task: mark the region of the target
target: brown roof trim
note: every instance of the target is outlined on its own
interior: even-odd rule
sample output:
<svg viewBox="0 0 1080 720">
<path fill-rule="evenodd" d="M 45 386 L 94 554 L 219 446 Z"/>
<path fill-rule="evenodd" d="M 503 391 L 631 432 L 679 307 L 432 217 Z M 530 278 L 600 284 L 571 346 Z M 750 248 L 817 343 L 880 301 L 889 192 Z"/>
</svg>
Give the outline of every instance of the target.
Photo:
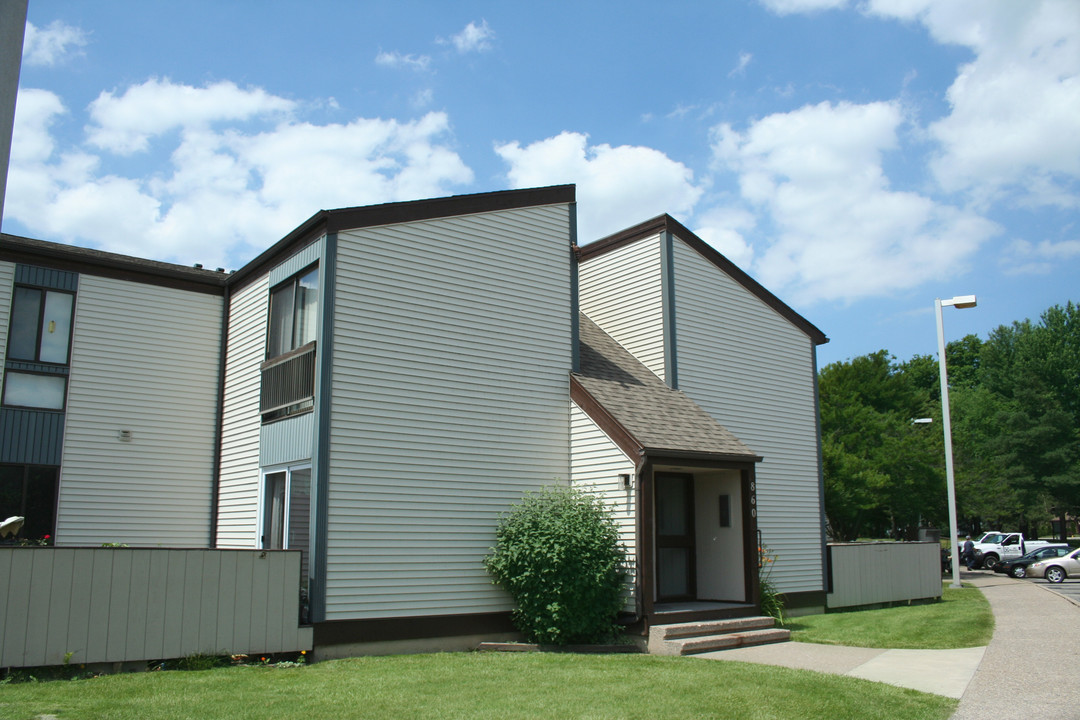
<svg viewBox="0 0 1080 720">
<path fill-rule="evenodd" d="M 224 288 L 228 275 L 221 272 L 144 259 L 82 247 L 22 237 L 3 233 L 0 237 L 0 260 L 46 267 L 117 279 L 216 295 L 224 295 Z"/>
<path fill-rule="evenodd" d="M 592 258 L 669 228 L 668 221 L 676 222 L 668 215 L 661 215 L 580 247 L 579 252 L 579 261 L 584 262 Z"/>
<path fill-rule="evenodd" d="M 659 232 L 666 231 L 670 232 L 728 275 L 807 335 L 815 345 L 825 344 L 830 340 L 823 332 L 791 308 L 758 282 L 672 217 L 664 214 L 579 248 L 578 256 L 581 263 Z"/>
<path fill-rule="evenodd" d="M 319 211 L 279 241 L 230 276 L 229 285 L 244 285 L 249 278 L 282 256 L 291 254 L 326 234 L 361 228 L 545 205 L 575 202 L 576 190 L 575 185 L 558 185 L 546 187 L 491 192 Z"/>
<path fill-rule="evenodd" d="M 755 464 L 763 461 L 763 457 L 758 455 L 739 455 L 708 452 L 702 452 L 656 448 L 649 447 L 645 451 L 653 464 L 662 464 L 668 461 L 689 464 L 699 463 L 703 465 L 711 466 L 718 462 L 729 464 L 733 467 L 751 467 Z"/>
<path fill-rule="evenodd" d="M 633 462 L 637 463 L 644 449 L 640 442 L 601 405 L 581 384 L 575 376 L 570 374 L 570 399 L 581 408 L 597 425 Z"/>
</svg>

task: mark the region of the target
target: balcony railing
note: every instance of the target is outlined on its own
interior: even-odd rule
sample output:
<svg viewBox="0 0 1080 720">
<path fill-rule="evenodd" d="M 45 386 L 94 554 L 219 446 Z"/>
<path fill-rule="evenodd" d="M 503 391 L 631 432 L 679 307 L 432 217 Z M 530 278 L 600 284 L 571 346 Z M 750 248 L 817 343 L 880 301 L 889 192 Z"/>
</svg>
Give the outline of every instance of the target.
<svg viewBox="0 0 1080 720">
<path fill-rule="evenodd" d="M 280 356 L 268 360 L 261 365 L 261 374 L 260 411 L 264 416 L 312 400 L 314 396 L 315 378 L 316 344 L 312 342 Z"/>
</svg>

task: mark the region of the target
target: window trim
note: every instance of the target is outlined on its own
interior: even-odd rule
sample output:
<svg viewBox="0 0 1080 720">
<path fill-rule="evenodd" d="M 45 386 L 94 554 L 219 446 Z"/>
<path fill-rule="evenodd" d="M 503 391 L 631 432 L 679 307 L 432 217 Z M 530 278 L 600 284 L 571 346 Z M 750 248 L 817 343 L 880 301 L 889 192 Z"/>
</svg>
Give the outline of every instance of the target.
<svg viewBox="0 0 1080 720">
<path fill-rule="evenodd" d="M 43 412 L 66 412 L 69 387 L 69 377 L 67 373 L 47 372 L 42 371 L 7 367 L 4 372 L 3 386 L 0 390 L 0 407 L 22 410 L 31 410 Z M 22 375 L 34 375 L 62 379 L 64 386 L 62 397 L 62 405 L 58 408 L 29 405 L 18 405 L 5 402 L 9 379 L 11 374 Z M 12 362 L 26 363 L 30 361 L 13 360 Z"/>
<path fill-rule="evenodd" d="M 283 281 L 269 288 L 267 299 L 267 313 L 266 328 L 267 326 L 264 357 L 266 361 L 277 360 L 308 345 L 310 341 L 299 346 L 293 345 L 297 340 L 296 336 L 297 300 L 300 295 L 298 291 L 301 278 L 305 277 L 313 270 L 319 270 L 318 282 L 320 288 L 323 280 L 319 261 L 315 261 L 306 266 Z M 291 285 L 293 289 L 291 316 L 291 336 L 289 340 L 290 349 L 276 355 L 271 355 L 271 342 L 272 338 L 271 325 L 273 318 L 273 301 L 274 295 L 285 287 Z M 316 316 L 318 314 L 320 302 L 317 294 Z"/>
<path fill-rule="evenodd" d="M 291 494 L 292 476 L 294 472 L 305 470 L 313 471 L 313 464 L 309 459 L 301 462 L 270 466 L 260 468 L 260 481 L 258 497 L 258 508 L 256 529 L 257 545 L 259 549 L 269 549 L 265 532 L 267 493 L 267 476 L 285 472 L 285 500 L 283 508 L 282 541 L 282 549 L 288 549 L 290 511 L 291 507 Z"/>
<path fill-rule="evenodd" d="M 74 319 L 76 307 L 77 293 L 72 291 L 23 283 L 15 283 L 12 287 L 8 312 L 9 323 L 5 351 L 5 361 L 32 363 L 56 367 L 66 367 L 70 365 L 75 323 Z M 71 309 L 68 321 L 68 331 L 66 343 L 66 355 L 64 362 L 58 362 L 41 360 L 42 332 L 46 309 L 47 297 L 49 293 L 65 294 L 71 297 Z M 41 301 L 38 308 L 38 317 L 35 327 L 35 358 L 19 358 L 10 356 L 10 351 L 15 324 L 13 320 L 15 308 L 16 290 L 20 288 L 39 291 L 41 295 Z"/>
</svg>

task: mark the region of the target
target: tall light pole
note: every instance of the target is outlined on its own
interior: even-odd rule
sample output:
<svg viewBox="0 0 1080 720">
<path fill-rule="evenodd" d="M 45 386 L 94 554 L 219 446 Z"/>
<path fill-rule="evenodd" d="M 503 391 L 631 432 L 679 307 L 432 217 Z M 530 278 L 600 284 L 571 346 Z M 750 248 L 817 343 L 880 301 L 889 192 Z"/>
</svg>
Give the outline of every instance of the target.
<svg viewBox="0 0 1080 720">
<path fill-rule="evenodd" d="M 939 364 L 943 425 L 945 453 L 948 506 L 952 560 L 953 581 L 951 588 L 961 588 L 959 565 L 958 529 L 956 504 L 950 410 L 946 363 L 946 351 L 942 315 L 942 306 L 953 306 L 962 309 L 976 307 L 976 295 L 971 295 L 957 296 L 947 300 L 935 299 L 939 360 Z"/>
</svg>

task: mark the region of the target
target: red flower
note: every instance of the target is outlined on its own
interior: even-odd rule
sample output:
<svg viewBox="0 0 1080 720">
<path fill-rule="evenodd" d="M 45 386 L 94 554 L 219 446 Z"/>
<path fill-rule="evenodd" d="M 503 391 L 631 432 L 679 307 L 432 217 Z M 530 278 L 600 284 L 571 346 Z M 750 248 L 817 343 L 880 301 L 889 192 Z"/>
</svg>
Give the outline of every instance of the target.
<svg viewBox="0 0 1080 720">
<path fill-rule="evenodd" d="M 48 540 L 51 538 L 51 535 L 47 534 L 46 533 L 43 537 L 43 539 Z"/>
</svg>

